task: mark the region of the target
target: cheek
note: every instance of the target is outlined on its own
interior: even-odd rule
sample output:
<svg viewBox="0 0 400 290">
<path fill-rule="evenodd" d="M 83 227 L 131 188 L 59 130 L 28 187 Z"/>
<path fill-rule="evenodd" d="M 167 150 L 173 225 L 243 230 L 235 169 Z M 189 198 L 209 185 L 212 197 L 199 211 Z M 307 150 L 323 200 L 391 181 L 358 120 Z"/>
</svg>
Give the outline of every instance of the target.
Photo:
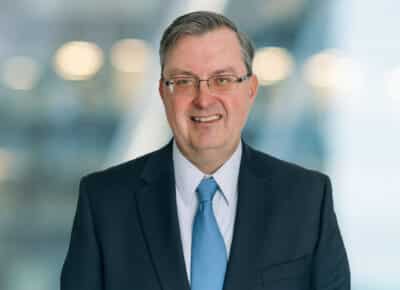
<svg viewBox="0 0 400 290">
<path fill-rule="evenodd" d="M 246 120 L 250 105 L 249 102 L 241 100 L 230 101 L 229 104 L 225 107 L 228 112 L 229 119 L 231 119 L 235 125 L 236 126 Z"/>
<path fill-rule="evenodd" d="M 186 120 L 187 122 L 186 114 L 188 106 L 186 103 L 181 100 L 171 100 L 169 104 L 167 109 L 168 111 L 168 117 L 175 125 L 179 127 L 186 126 Z"/>
</svg>

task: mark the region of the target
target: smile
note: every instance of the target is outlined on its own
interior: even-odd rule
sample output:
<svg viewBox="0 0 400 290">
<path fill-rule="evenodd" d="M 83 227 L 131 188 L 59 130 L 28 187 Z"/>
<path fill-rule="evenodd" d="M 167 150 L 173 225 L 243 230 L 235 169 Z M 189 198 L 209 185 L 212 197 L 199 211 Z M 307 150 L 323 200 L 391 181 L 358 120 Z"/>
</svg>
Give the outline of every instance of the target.
<svg viewBox="0 0 400 290">
<path fill-rule="evenodd" d="M 195 122 L 200 123 L 208 123 L 222 119 L 222 115 L 220 114 L 214 114 L 216 115 L 204 116 L 194 116 L 190 118 Z"/>
</svg>

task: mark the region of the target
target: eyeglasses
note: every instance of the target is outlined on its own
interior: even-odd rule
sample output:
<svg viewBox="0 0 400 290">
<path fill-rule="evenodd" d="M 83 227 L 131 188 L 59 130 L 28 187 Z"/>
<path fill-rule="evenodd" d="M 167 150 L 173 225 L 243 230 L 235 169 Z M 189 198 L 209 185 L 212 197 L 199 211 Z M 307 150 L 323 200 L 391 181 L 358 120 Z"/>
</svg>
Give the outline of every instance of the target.
<svg viewBox="0 0 400 290">
<path fill-rule="evenodd" d="M 169 89 L 171 94 L 177 96 L 189 95 L 191 96 L 197 93 L 200 86 L 200 82 L 205 81 L 211 94 L 225 94 L 231 92 L 235 90 L 239 84 L 248 79 L 251 75 L 251 72 L 241 77 L 238 77 L 234 75 L 216 75 L 211 77 L 207 79 L 200 79 L 196 77 L 192 76 L 184 77 L 177 77 L 166 80 L 163 80 L 163 82 Z"/>
</svg>

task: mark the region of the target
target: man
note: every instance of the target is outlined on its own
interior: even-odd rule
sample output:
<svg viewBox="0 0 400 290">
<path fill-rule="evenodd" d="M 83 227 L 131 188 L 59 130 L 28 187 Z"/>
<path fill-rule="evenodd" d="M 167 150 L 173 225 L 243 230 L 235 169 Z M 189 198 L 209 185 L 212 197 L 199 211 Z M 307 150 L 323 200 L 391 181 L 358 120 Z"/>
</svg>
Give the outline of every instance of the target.
<svg viewBox="0 0 400 290">
<path fill-rule="evenodd" d="M 241 141 L 241 133 L 256 95 L 258 83 L 251 66 L 254 53 L 252 45 L 230 20 L 221 15 L 209 12 L 195 12 L 178 17 L 164 32 L 160 47 L 162 74 L 159 84 L 159 90 L 174 138 L 169 144 L 157 151 L 126 163 L 82 178 L 77 210 L 73 227 L 70 246 L 62 272 L 61 290 L 124 290 L 128 289 L 147 290 L 163 289 L 167 290 L 245 290 L 249 289 L 294 290 L 350 290 L 349 266 L 333 208 L 330 181 L 325 175 L 284 162 L 254 150 Z"/>
</svg>

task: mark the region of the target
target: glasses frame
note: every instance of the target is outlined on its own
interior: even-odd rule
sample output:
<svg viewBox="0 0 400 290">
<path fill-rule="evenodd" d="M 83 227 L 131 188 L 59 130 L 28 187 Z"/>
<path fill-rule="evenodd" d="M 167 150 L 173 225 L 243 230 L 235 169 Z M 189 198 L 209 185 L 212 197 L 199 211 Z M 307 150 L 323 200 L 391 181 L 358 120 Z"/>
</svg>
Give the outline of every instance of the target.
<svg viewBox="0 0 400 290">
<path fill-rule="evenodd" d="M 210 83 L 209 81 L 218 77 L 227 76 L 231 76 L 236 78 L 232 81 L 235 83 L 241 83 L 249 79 L 252 75 L 250 72 L 240 77 L 236 77 L 235 75 L 215 75 L 210 77 L 206 79 L 201 79 L 193 75 L 194 76 L 189 76 L 186 78 L 195 80 L 195 84 L 194 88 L 198 90 L 200 87 L 200 83 L 203 81 L 207 83 L 207 85 L 208 89 L 212 91 L 212 89 L 210 89 Z M 170 90 L 171 94 L 174 94 L 174 79 L 165 79 L 163 76 L 161 80 Z"/>
</svg>

